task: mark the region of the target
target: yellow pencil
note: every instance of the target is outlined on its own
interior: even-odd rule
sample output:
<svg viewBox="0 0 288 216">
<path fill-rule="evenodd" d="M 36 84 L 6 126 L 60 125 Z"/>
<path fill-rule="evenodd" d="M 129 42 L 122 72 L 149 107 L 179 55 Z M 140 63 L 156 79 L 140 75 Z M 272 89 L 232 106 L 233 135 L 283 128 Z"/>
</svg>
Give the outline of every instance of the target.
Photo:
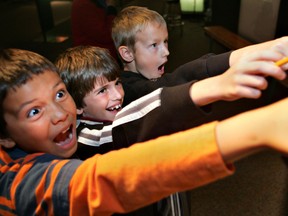
<svg viewBox="0 0 288 216">
<path fill-rule="evenodd" d="M 288 57 L 286 57 L 280 60 L 275 63 L 277 66 L 281 66 L 286 63 L 288 63 Z"/>
</svg>

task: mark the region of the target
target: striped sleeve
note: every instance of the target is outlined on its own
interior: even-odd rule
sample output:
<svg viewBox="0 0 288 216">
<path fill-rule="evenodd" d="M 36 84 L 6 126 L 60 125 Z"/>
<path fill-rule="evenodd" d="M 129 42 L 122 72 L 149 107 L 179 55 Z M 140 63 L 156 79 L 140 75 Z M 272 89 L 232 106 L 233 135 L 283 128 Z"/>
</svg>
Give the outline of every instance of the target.
<svg viewBox="0 0 288 216">
<path fill-rule="evenodd" d="M 112 135 L 112 125 L 107 125 L 100 129 L 91 129 L 87 127 L 84 127 L 78 134 L 78 142 L 83 144 L 86 145 L 98 147 L 104 144 L 113 142 Z"/>
<path fill-rule="evenodd" d="M 78 160 L 58 160 L 55 156 L 46 154 L 31 154 L 33 155 L 28 155 L 24 158 L 14 161 L 12 160 L 4 166 L 1 165 L 1 194 L 0 199 L 6 202 L 1 202 L 0 211 L 0 215 L 56 215 L 69 215 L 69 183 L 76 169 L 82 162 Z M 2 187 L 2 182 L 6 183 L 6 188 Z M 3 172 L 5 168 L 7 172 Z"/>
</svg>

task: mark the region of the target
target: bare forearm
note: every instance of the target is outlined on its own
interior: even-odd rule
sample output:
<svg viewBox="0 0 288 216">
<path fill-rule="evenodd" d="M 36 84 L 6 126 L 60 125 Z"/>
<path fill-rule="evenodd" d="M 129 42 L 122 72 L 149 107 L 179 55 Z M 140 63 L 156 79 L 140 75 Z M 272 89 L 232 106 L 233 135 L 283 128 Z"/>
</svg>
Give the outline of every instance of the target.
<svg viewBox="0 0 288 216">
<path fill-rule="evenodd" d="M 286 111 L 288 106 L 288 99 L 284 99 L 268 106 L 244 113 L 228 119 L 219 123 L 216 128 L 216 135 L 219 148 L 224 160 L 227 162 L 236 161 L 256 151 L 259 151 L 265 148 L 272 149 L 287 154 L 288 150 L 287 143 L 288 116 Z"/>
<path fill-rule="evenodd" d="M 193 101 L 195 105 L 200 106 L 204 106 L 214 102 L 222 99 L 222 97 L 221 93 L 219 93 L 217 88 L 215 79 L 219 79 L 216 77 L 211 77 L 213 78 L 208 78 L 197 82 L 192 85 L 190 89 L 190 96 Z"/>
<path fill-rule="evenodd" d="M 261 127 L 261 122 L 264 123 L 258 118 L 264 117 L 257 111 L 251 111 L 246 113 L 237 115 L 237 116 L 230 118 L 219 123 L 216 128 L 216 133 L 217 141 L 221 153 L 225 162 L 227 163 L 236 161 L 246 156 L 251 154 L 264 148 L 262 140 L 263 131 L 259 131 Z"/>
</svg>

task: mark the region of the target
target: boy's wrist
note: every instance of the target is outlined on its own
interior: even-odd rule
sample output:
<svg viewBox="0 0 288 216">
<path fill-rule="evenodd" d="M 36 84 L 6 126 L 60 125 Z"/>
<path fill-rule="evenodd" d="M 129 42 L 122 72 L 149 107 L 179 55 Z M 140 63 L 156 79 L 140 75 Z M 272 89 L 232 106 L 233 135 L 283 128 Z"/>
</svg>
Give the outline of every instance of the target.
<svg viewBox="0 0 288 216">
<path fill-rule="evenodd" d="M 190 89 L 190 96 L 194 103 L 198 106 L 204 106 L 214 102 L 222 99 L 223 97 L 219 91 L 220 88 L 217 87 L 217 81 L 214 79 L 219 79 L 216 77 L 211 77 L 213 78 L 208 78 L 197 82 L 192 85 Z"/>
</svg>

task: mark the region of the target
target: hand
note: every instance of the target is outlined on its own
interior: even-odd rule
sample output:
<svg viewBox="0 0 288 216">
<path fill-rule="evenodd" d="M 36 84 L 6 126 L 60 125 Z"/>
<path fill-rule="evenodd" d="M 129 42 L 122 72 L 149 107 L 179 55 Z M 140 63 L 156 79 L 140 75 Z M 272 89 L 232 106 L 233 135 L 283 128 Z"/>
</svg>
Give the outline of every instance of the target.
<svg viewBox="0 0 288 216">
<path fill-rule="evenodd" d="M 273 48 L 277 50 L 279 52 L 283 54 L 283 56 L 288 56 L 288 36 L 286 36 L 277 39 L 261 43 L 249 46 L 236 50 L 231 53 L 229 61 L 230 61 L 230 66 L 234 65 L 238 60 L 245 56 L 250 55 L 251 52 L 257 51 L 261 51 Z M 288 69 L 288 64 L 282 67 L 284 71 Z"/>
<path fill-rule="evenodd" d="M 269 50 L 262 51 L 256 51 L 246 56 L 241 59 L 224 73 L 215 78 L 214 83 L 215 81 L 214 91 L 220 95 L 220 99 L 229 101 L 234 100 L 241 98 L 260 98 L 262 90 L 266 89 L 268 84 L 264 77 L 271 76 L 279 80 L 283 80 L 286 76 L 285 71 L 281 68 L 275 65 L 275 62 L 283 58 L 284 54 L 279 51 L 279 47 L 273 47 Z"/>
<path fill-rule="evenodd" d="M 261 97 L 261 91 L 267 88 L 268 83 L 264 77 L 271 76 L 280 80 L 285 79 L 286 75 L 285 71 L 280 67 L 276 66 L 275 62 L 283 58 L 284 54 L 276 50 L 280 48 L 273 47 L 268 50 L 254 51 L 245 56 L 240 59 L 223 74 L 196 82 L 190 89 L 190 95 L 195 104 L 199 106 L 203 106 L 216 101 L 221 100 L 231 101 L 241 98 L 251 98 L 255 99 Z"/>
</svg>

